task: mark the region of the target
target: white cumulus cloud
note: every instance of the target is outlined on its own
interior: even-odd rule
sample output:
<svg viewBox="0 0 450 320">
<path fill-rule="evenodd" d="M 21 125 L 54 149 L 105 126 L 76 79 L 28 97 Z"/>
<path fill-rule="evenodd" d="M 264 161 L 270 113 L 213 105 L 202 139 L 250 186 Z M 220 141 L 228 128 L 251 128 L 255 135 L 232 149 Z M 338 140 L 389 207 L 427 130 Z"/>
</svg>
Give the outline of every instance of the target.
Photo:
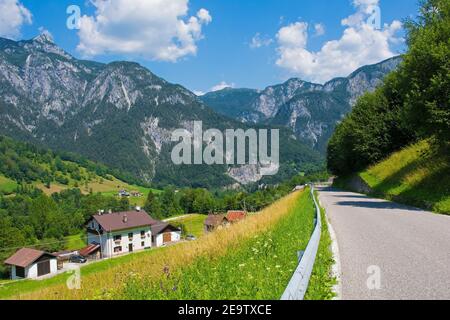
<svg viewBox="0 0 450 320">
<path fill-rule="evenodd" d="M 21 27 L 25 24 L 32 24 L 32 15 L 30 11 L 25 7 L 17 0 L 0 0 L 0 36 L 9 38 L 14 39 L 20 37 L 21 31 Z"/>
<path fill-rule="evenodd" d="M 356 13 L 342 20 L 342 25 L 346 27 L 340 39 L 329 41 L 323 44 L 322 48 L 317 51 L 311 51 L 307 49 L 308 39 L 308 22 L 297 22 L 281 28 L 277 35 L 278 48 L 277 49 L 278 57 L 276 64 L 291 74 L 313 82 L 323 83 L 335 77 L 346 76 L 363 65 L 376 63 L 395 55 L 391 48 L 392 44 L 398 43 L 397 32 L 402 28 L 402 24 L 395 20 L 390 24 L 386 24 L 380 29 L 375 29 L 368 20 L 379 0 L 354 0 L 353 3 L 356 8 Z"/>
<path fill-rule="evenodd" d="M 135 55 L 152 60 L 175 62 L 183 57 L 197 54 L 197 42 L 203 38 L 202 27 L 210 23 L 213 19 L 207 9 L 200 9 L 195 16 L 188 16 L 189 6 L 189 0 L 90 0 L 96 9 L 95 16 L 88 16 L 84 15 L 81 19 L 79 32 L 80 42 L 77 48 L 86 56 L 93 56 L 103 54 L 120 54 Z"/>
</svg>

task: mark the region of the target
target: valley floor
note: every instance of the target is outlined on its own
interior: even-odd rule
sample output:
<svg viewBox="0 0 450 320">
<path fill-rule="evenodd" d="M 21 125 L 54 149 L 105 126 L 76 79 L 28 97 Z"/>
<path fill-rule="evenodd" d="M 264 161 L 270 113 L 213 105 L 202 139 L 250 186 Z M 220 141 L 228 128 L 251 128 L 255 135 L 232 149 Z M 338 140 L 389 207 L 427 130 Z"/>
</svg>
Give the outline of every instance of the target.
<svg viewBox="0 0 450 320">
<path fill-rule="evenodd" d="M 0 285 L 0 299 L 15 299 L 242 299 L 279 299 L 298 263 L 297 252 L 306 247 L 313 228 L 314 213 L 312 200 L 308 192 L 297 192 L 284 198 L 257 214 L 252 215 L 242 222 L 225 229 L 204 236 L 197 241 L 182 243 L 176 246 L 158 249 L 91 264 L 81 269 L 81 290 L 69 290 L 66 285 L 68 274 L 42 281 L 26 281 L 5 286 Z M 313 291 L 311 296 L 318 297 Z"/>
</svg>

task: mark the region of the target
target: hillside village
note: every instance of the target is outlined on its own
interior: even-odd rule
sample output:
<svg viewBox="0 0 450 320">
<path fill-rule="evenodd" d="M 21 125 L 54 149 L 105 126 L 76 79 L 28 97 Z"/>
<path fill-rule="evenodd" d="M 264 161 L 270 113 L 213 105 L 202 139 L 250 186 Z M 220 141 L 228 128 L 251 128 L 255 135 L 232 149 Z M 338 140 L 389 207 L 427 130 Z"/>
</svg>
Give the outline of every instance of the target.
<svg viewBox="0 0 450 320">
<path fill-rule="evenodd" d="M 195 236 L 189 235 L 183 237 L 181 228 L 166 222 L 154 219 L 146 212 L 139 207 L 132 211 L 120 212 L 105 212 L 101 210 L 86 223 L 87 242 L 86 247 L 75 250 L 50 253 L 44 251 L 28 248 L 23 248 L 19 250 L 6 260 L 5 264 L 9 266 L 11 280 L 32 279 L 39 279 L 48 278 L 64 272 L 72 270 L 74 266 L 102 260 L 160 247 L 173 245 L 186 240 L 196 240 Z M 213 232 L 244 220 L 247 216 L 247 211 L 228 211 L 228 214 L 211 214 L 204 220 L 204 233 Z"/>
</svg>

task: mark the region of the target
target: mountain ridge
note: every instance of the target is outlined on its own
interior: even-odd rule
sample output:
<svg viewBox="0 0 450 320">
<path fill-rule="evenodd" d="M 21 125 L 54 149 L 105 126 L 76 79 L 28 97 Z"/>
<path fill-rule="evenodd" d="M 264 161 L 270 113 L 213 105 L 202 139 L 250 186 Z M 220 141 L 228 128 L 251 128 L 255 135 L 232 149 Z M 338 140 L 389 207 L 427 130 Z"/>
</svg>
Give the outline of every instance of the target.
<svg viewBox="0 0 450 320">
<path fill-rule="evenodd" d="M 54 44 L 49 36 L 43 35 L 30 40 L 14 41 L 0 38 L 0 133 L 25 141 L 36 143 L 59 150 L 74 152 L 134 175 L 146 182 L 198 187 L 227 186 L 239 182 L 244 184 L 258 180 L 248 167 L 235 169 L 225 166 L 200 166 L 196 167 L 176 166 L 171 163 L 170 153 L 173 144 L 170 140 L 170 133 L 178 128 L 191 129 L 193 121 L 202 121 L 205 128 L 216 128 L 220 130 L 231 128 L 248 128 L 256 126 L 246 125 L 219 114 L 205 104 L 192 92 L 180 85 L 170 83 L 156 75 L 146 68 L 135 62 L 119 61 L 106 64 L 76 59 Z M 284 130 L 284 136 L 292 150 L 280 150 L 284 154 L 281 175 L 293 174 L 322 164 L 323 158 L 306 146 L 296 142 L 289 130 Z"/>
<path fill-rule="evenodd" d="M 271 125 L 279 125 L 292 129 L 298 139 L 319 151 L 325 153 L 327 143 L 336 125 L 352 108 L 357 99 L 366 92 L 374 90 L 388 73 L 394 70 L 402 60 L 401 56 L 396 56 L 378 63 L 361 67 L 354 71 L 347 77 L 338 77 L 321 84 L 313 83 L 297 78 L 291 78 L 280 84 L 269 86 L 263 90 L 249 89 L 235 89 L 229 88 L 221 91 L 208 93 L 200 98 L 204 102 L 218 112 L 242 122 L 249 123 L 261 123 Z M 241 95 L 239 99 L 234 96 L 239 96 L 239 90 L 250 90 L 253 95 L 246 100 Z"/>
</svg>

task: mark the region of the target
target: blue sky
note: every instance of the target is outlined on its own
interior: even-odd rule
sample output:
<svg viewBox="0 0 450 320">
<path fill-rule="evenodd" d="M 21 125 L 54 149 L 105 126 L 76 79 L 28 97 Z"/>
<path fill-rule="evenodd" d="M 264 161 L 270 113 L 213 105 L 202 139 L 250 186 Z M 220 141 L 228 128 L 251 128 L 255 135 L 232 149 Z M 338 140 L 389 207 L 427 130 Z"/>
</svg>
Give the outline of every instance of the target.
<svg viewBox="0 0 450 320">
<path fill-rule="evenodd" d="M 193 0 L 165 0 L 165 4 L 161 4 L 161 0 L 148 0 L 135 12 L 128 12 L 118 4 L 124 0 L 115 0 L 117 9 L 107 8 L 109 1 L 94 0 L 103 3 L 102 14 L 109 21 L 102 25 L 95 20 L 100 8 L 85 0 L 0 0 L 0 7 L 2 2 L 14 2 L 27 10 L 32 16 L 32 22 L 28 21 L 12 26 L 0 26 L 0 36 L 15 28 L 16 34 L 10 33 L 9 38 L 26 39 L 34 37 L 44 28 L 52 34 L 56 43 L 76 57 L 105 62 L 117 60 L 130 60 L 137 61 L 168 81 L 181 84 L 192 90 L 205 92 L 221 83 L 239 87 L 262 88 L 294 76 L 317 82 L 323 82 L 335 76 L 346 75 L 359 65 L 376 62 L 404 50 L 404 45 L 401 41 L 402 31 L 394 21 L 416 15 L 418 5 L 416 0 Z M 66 10 L 69 5 L 79 5 L 82 14 L 89 18 L 83 24 L 83 32 L 66 28 L 67 15 Z M 367 9 L 371 4 L 380 7 L 382 29 L 376 32 L 364 28 L 369 15 Z M 352 21 L 344 24 L 342 20 L 358 13 L 363 14 Z M 169 43 L 174 45 L 174 50 L 166 49 Z M 100 32 L 94 38 L 92 30 Z M 145 0 L 127 0 L 138 3 Z M 176 29 L 171 27 L 183 21 Z M 120 39 L 111 44 L 111 38 Z M 342 38 L 345 32 L 348 38 Z M 172 9 L 168 2 L 174 5 Z"/>
</svg>

